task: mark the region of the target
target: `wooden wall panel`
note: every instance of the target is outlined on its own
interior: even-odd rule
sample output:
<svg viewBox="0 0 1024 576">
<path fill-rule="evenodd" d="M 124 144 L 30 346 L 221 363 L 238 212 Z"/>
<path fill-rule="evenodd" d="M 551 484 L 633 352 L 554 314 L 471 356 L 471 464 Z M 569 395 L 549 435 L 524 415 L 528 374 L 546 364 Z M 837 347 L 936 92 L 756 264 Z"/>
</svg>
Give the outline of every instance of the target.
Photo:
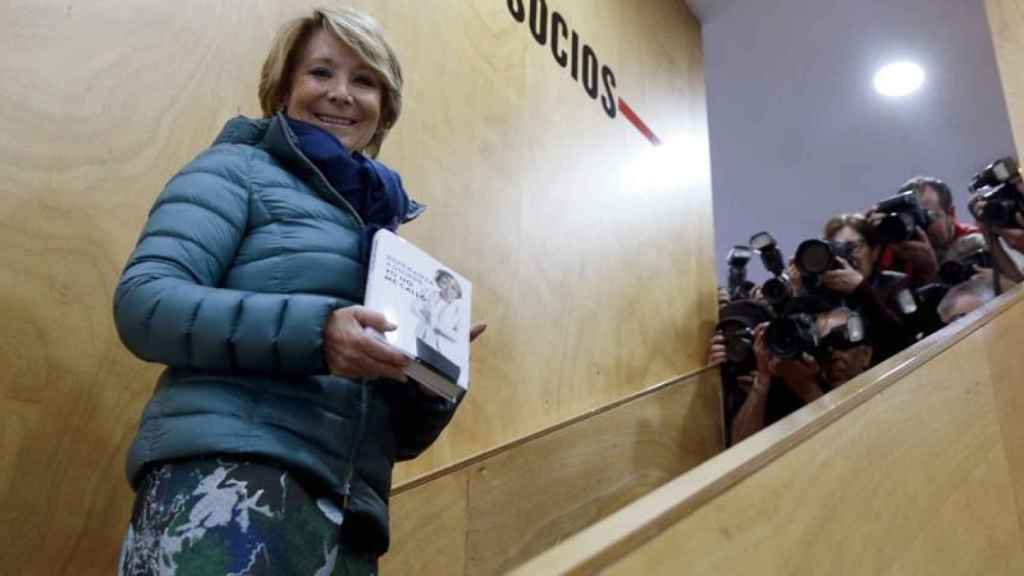
<svg viewBox="0 0 1024 576">
<path fill-rule="evenodd" d="M 402 120 L 383 155 L 401 169 L 412 190 L 435 210 L 408 228 L 407 235 L 450 260 L 477 282 L 475 315 L 493 325 L 474 353 L 473 391 L 443 439 L 429 453 L 398 471 L 400 481 L 534 432 L 702 365 L 702 344 L 714 319 L 712 230 L 706 155 L 706 133 L 698 26 L 678 0 L 659 0 L 638 5 L 622 0 L 601 3 L 599 10 L 586 0 L 551 0 L 546 3 L 561 14 L 617 73 L 617 94 L 630 103 L 658 133 L 672 139 L 685 185 L 667 185 L 654 149 L 620 114 L 613 122 L 531 36 L 525 25 L 514 22 L 504 1 L 476 2 L 457 12 L 432 10 L 415 30 L 423 37 L 395 39 L 401 53 L 412 55 L 408 117 Z M 418 43 L 437 44 L 433 52 L 414 54 Z M 460 31 L 438 37 L 436 29 Z M 399 14 L 381 13 L 395 22 Z"/>
<path fill-rule="evenodd" d="M 718 370 L 707 370 L 638 398 L 501 451 L 469 466 L 394 495 L 393 521 L 395 530 L 392 549 L 381 566 L 384 576 L 404 574 L 456 576 L 462 574 L 480 576 L 503 573 L 720 452 L 723 446 Z"/>
<path fill-rule="evenodd" d="M 986 6 L 999 68 L 1018 153 L 1024 150 L 1024 0 L 986 0 Z"/>
<path fill-rule="evenodd" d="M 617 75 L 616 96 L 622 96 L 670 146 L 656 150 L 620 115 L 613 121 L 509 12 L 505 0 L 420 4 L 397 0 L 355 0 L 383 21 L 407 71 L 406 109 L 382 156 L 402 173 L 410 193 L 431 206 L 427 216 L 408 228 L 407 235 L 467 274 L 477 285 L 474 314 L 493 326 L 474 351 L 474 390 L 446 434 L 424 458 L 396 470 L 399 483 L 529 434 L 699 367 L 715 312 L 710 187 L 698 25 L 679 0 L 547 1 Z M 0 11 L 0 126 L 0 263 L 0 367 L 0 557 L 19 574 L 53 574 L 53 565 L 108 574 L 132 498 L 120 475 L 124 453 L 159 370 L 128 356 L 118 341 L 109 315 L 115 282 L 162 183 L 210 142 L 227 119 L 236 114 L 257 115 L 256 87 L 261 63 L 273 32 L 287 19 L 305 12 L 315 2 L 270 0 L 91 2 L 7 2 Z M 664 176 L 659 156 L 676 169 Z"/>
<path fill-rule="evenodd" d="M 1007 312 L 1007 318 L 1003 321 L 986 327 L 983 333 L 984 343 L 984 352 L 991 366 L 999 366 L 998 371 L 994 370 L 992 380 L 1004 445 L 1012 476 L 1018 514 L 1024 527 L 1024 417 L 1024 385 L 1024 356 L 1020 351 L 1020 340 L 1021 328 L 1024 324 L 1024 305 Z"/>
<path fill-rule="evenodd" d="M 468 469 L 462 469 L 397 495 L 391 500 L 392 550 L 382 558 L 380 569 L 382 575 L 414 575 L 423 576 L 438 575 L 453 576 L 464 574 L 467 552 L 467 498 L 470 473 Z"/>
<path fill-rule="evenodd" d="M 662 391 L 490 458 L 473 468 L 469 486 L 468 560 L 466 573 L 476 575 L 502 574 L 720 452 L 723 448 L 718 373 L 713 369 Z"/>
</svg>

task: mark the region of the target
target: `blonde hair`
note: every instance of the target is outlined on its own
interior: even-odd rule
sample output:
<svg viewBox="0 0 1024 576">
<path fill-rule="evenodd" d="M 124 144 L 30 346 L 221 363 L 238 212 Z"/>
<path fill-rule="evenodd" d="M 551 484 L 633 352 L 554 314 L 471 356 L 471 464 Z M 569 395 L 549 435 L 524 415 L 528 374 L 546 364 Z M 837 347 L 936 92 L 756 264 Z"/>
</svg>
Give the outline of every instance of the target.
<svg viewBox="0 0 1024 576">
<path fill-rule="evenodd" d="M 318 30 L 326 30 L 333 33 L 359 55 L 375 73 L 384 87 L 379 125 L 363 152 L 372 157 L 376 157 L 387 134 L 397 121 L 401 111 L 403 79 L 400 63 L 394 51 L 384 38 L 383 30 L 377 21 L 363 13 L 347 7 L 326 8 L 322 7 L 314 10 L 312 16 L 295 19 L 287 23 L 278 31 L 262 67 L 258 93 L 264 117 L 271 117 L 282 109 L 290 88 L 298 61 L 310 38 Z"/>
</svg>

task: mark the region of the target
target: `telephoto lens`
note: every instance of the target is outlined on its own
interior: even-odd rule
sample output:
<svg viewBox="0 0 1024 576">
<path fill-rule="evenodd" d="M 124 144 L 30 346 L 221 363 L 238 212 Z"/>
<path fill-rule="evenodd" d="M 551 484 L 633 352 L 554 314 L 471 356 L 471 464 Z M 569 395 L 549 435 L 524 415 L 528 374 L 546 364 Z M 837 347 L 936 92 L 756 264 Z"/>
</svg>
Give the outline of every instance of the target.
<svg viewBox="0 0 1024 576">
<path fill-rule="evenodd" d="M 835 255 L 832 247 L 828 242 L 815 239 L 811 239 L 803 242 L 799 245 L 795 256 L 797 268 L 804 274 L 820 275 L 832 268 Z"/>
</svg>

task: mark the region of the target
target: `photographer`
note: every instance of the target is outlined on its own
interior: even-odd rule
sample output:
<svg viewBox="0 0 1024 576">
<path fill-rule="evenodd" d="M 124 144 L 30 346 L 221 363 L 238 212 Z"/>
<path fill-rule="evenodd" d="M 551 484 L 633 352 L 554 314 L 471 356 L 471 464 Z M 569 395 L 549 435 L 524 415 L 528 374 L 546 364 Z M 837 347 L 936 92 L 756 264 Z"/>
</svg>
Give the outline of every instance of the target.
<svg viewBox="0 0 1024 576">
<path fill-rule="evenodd" d="M 988 244 L 995 270 L 1004 278 L 1016 283 L 1024 282 L 1024 211 L 1024 200 L 1021 176 L 1014 158 L 1003 158 L 991 164 L 976 176 L 970 188 L 971 196 L 968 205 Z"/>
<path fill-rule="evenodd" d="M 872 363 L 873 349 L 863 337 L 863 325 L 858 328 L 862 333 L 851 341 L 849 336 L 856 314 L 845 308 L 831 308 L 820 299 L 797 299 L 786 313 L 809 318 L 806 328 L 815 333 L 814 344 L 793 353 L 780 354 L 778 343 L 771 337 L 772 324 L 763 323 L 755 329 L 753 347 L 756 368 L 746 379 L 747 388 L 745 397 L 732 421 L 730 429 L 733 443 L 738 442 L 792 413 L 867 370 Z"/>
<path fill-rule="evenodd" d="M 723 406 L 727 444 L 731 444 L 728 436 L 731 429 L 731 422 L 747 398 L 757 366 L 755 353 L 753 348 L 757 326 L 767 323 L 775 317 L 774 312 L 767 304 L 751 299 L 745 299 L 731 302 L 720 309 L 720 319 L 709 344 L 707 364 L 720 366 Z"/>
<path fill-rule="evenodd" d="M 827 220 L 823 230 L 823 237 L 828 241 L 843 245 L 852 258 L 852 263 L 840 258 L 841 269 L 826 271 L 822 277 L 822 284 L 825 288 L 843 296 L 848 306 L 859 311 L 873 327 L 874 339 L 872 343 L 876 363 L 886 359 L 914 343 L 914 336 L 899 317 L 899 305 L 897 301 L 900 292 L 908 288 L 909 278 L 900 272 L 882 271 L 875 265 L 880 249 L 869 240 L 874 238 L 868 221 L 861 214 L 842 214 Z"/>
<path fill-rule="evenodd" d="M 944 323 L 951 324 L 996 297 L 991 273 L 981 273 L 967 281 L 951 288 L 939 305 L 938 310 L 939 315 Z"/>
<path fill-rule="evenodd" d="M 868 218 L 877 231 L 885 215 L 884 206 L 895 201 L 905 193 L 913 193 L 917 206 L 909 210 L 918 216 L 914 229 L 902 240 L 890 242 L 881 253 L 878 265 L 884 270 L 896 270 L 908 274 L 913 285 L 918 286 L 934 281 L 938 270 L 938 263 L 955 240 L 978 230 L 974 227 L 957 221 L 951 190 L 943 180 L 926 177 L 915 177 L 903 185 L 898 196 L 885 201 L 870 212 Z"/>
<path fill-rule="evenodd" d="M 757 369 L 747 377 L 749 386 L 745 399 L 732 421 L 731 436 L 733 444 L 740 441 L 824 395 L 821 370 L 814 358 L 804 357 L 797 359 L 779 359 L 768 352 L 765 340 L 766 324 L 761 324 L 755 331 L 754 351 Z"/>
<path fill-rule="evenodd" d="M 942 261 L 946 253 L 956 240 L 973 233 L 978 232 L 978 228 L 969 224 L 962 223 L 957 220 L 956 213 L 951 190 L 947 184 L 941 180 L 927 177 L 917 177 L 910 180 L 903 185 L 900 191 L 912 191 L 917 195 L 921 207 L 928 212 L 932 220 L 926 231 L 927 235 L 938 261 Z"/>
</svg>

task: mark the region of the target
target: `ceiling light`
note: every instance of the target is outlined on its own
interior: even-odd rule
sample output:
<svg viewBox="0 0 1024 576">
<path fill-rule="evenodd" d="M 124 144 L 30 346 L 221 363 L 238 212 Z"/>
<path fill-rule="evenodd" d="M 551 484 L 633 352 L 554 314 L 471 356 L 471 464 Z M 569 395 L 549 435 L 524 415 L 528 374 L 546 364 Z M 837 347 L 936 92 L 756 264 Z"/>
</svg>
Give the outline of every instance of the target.
<svg viewBox="0 0 1024 576">
<path fill-rule="evenodd" d="M 918 90 L 923 84 L 925 80 L 925 73 L 922 67 L 912 62 L 896 62 L 885 66 L 874 76 L 874 86 L 877 92 L 885 96 L 894 97 L 906 96 Z"/>
</svg>

